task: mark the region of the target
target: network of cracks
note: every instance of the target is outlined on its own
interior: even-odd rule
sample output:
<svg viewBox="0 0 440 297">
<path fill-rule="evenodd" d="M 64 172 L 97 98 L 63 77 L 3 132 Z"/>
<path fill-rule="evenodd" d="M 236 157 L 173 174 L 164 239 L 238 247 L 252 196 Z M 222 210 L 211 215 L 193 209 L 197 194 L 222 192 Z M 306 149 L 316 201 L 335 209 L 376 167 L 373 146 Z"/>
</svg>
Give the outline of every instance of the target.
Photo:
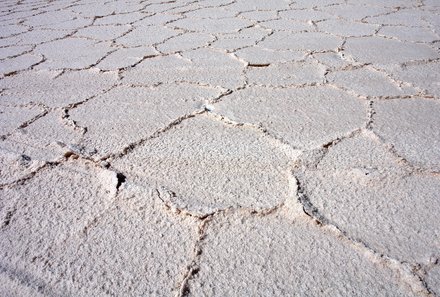
<svg viewBox="0 0 440 297">
<path fill-rule="evenodd" d="M 358 0 L 300 0 L 100 1 L 1 1 L 0 15 L 0 296 L 420 296 L 440 296 L 440 226 L 438 221 L 440 184 L 440 3 L 435 0 Z"/>
</svg>

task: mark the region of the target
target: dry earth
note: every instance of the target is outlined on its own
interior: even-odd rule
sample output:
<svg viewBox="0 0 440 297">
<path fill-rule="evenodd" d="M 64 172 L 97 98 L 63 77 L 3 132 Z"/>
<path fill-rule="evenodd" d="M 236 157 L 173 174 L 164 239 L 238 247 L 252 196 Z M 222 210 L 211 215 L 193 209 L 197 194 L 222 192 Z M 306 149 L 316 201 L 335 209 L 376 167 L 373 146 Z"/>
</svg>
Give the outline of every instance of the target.
<svg viewBox="0 0 440 297">
<path fill-rule="evenodd" d="M 2 0 L 0 10 L 0 296 L 440 296 L 440 0 L 183 0 L 113 1 L 65 0 L 56 1 Z"/>
</svg>

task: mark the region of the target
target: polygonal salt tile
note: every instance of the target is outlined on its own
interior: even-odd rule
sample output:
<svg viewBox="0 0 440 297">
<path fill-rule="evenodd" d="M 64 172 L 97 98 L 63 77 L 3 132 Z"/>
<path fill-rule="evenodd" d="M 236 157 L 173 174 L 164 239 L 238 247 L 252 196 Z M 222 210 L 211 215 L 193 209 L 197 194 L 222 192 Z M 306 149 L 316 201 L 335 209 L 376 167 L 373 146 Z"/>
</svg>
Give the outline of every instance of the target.
<svg viewBox="0 0 440 297">
<path fill-rule="evenodd" d="M 227 51 L 231 51 L 257 45 L 256 44 L 264 38 L 268 36 L 271 31 L 266 29 L 260 28 L 255 28 L 254 27 L 250 28 L 244 29 L 237 33 L 233 33 L 221 35 L 217 37 L 217 40 L 212 43 L 210 47 L 222 49 Z"/>
<path fill-rule="evenodd" d="M 4 38 L 0 38 L 0 47 L 3 48 L 7 47 L 16 46 L 17 44 L 16 45 L 17 40 L 16 40 L 15 36 L 11 36 L 13 37 Z"/>
<path fill-rule="evenodd" d="M 86 27 L 87 26 L 92 25 L 94 19 L 90 18 L 85 18 L 76 16 L 75 19 L 73 19 L 68 21 L 60 22 L 55 24 L 47 25 L 41 27 L 42 29 L 57 30 L 74 30 Z"/>
<path fill-rule="evenodd" d="M 276 19 L 278 17 L 276 12 L 274 11 L 250 11 L 246 12 L 243 12 L 239 15 L 249 20 L 256 21 L 256 22 L 267 21 L 272 19 Z"/>
<path fill-rule="evenodd" d="M 270 50 L 257 46 L 253 46 L 236 51 L 235 54 L 241 59 L 245 61 L 251 65 L 268 65 L 274 63 L 297 61 L 305 59 L 306 53 L 295 51 L 278 51 Z"/>
<path fill-rule="evenodd" d="M 410 87 L 400 85 L 385 74 L 383 73 L 367 67 L 362 68 L 333 72 L 329 73 L 326 77 L 329 83 L 334 84 L 345 89 L 353 91 L 359 95 L 367 97 L 387 97 L 417 94 L 416 90 Z"/>
<path fill-rule="evenodd" d="M 299 10 L 294 9 L 296 10 L 292 10 L 280 11 L 279 13 L 280 17 L 284 19 L 289 19 L 297 21 L 307 22 L 311 21 L 316 22 L 328 19 L 333 17 L 331 15 L 318 10 L 304 9 L 297 9 Z"/>
<path fill-rule="evenodd" d="M 436 96 L 436 98 L 440 98 L 440 62 L 428 62 L 430 63 L 425 63 L 410 65 L 405 66 L 405 67 L 393 70 L 392 75 L 393 76 L 399 79 L 412 84 L 415 86 L 423 89 L 425 93 Z"/>
<path fill-rule="evenodd" d="M 398 39 L 402 41 L 419 42 L 424 42 L 428 43 L 437 40 L 439 40 L 439 36 L 428 29 L 419 27 L 395 26 L 386 26 L 382 27 L 378 33 L 379 36 L 389 37 Z"/>
<path fill-rule="evenodd" d="M 318 213 L 331 223 L 336 225 L 351 238 L 359 240 L 380 254 L 384 254 L 401 262 L 418 263 L 427 263 L 431 257 L 438 252 L 440 233 L 440 229 L 437 223 L 437 214 L 440 210 L 437 199 L 440 188 L 440 180 L 438 176 L 420 173 L 412 173 L 392 160 L 392 156 L 372 135 L 364 134 L 354 138 L 344 140 L 332 147 L 328 153 L 318 165 L 317 169 L 308 168 L 302 173 L 298 173 L 299 180 L 305 194 Z"/>
<path fill-rule="evenodd" d="M 4 26 L 0 26 L 0 38 L 4 38 L 22 33 L 23 33 L 29 30 L 27 27 L 20 25 L 2 25 Z"/>
<path fill-rule="evenodd" d="M 208 8 L 204 8 L 184 13 L 184 15 L 190 18 L 199 19 L 205 19 L 203 18 L 213 19 L 230 18 L 235 17 L 236 13 L 219 7 L 210 7 Z"/>
<path fill-rule="evenodd" d="M 180 117 L 200 109 L 205 102 L 220 95 L 220 90 L 213 88 L 187 84 L 163 84 L 157 87 L 118 87 L 105 94 L 101 95 L 69 112 L 70 118 L 80 126 L 88 129 L 83 144 L 91 151 L 95 149 L 102 156 L 120 152 L 131 144 L 150 136 L 157 131 L 165 127 Z"/>
<path fill-rule="evenodd" d="M 17 45 L 35 45 L 63 38 L 68 36 L 69 32 L 64 31 L 46 30 L 40 30 L 37 29 L 30 31 L 5 39 L 10 41 Z"/>
<path fill-rule="evenodd" d="M 362 63 L 372 63 L 380 67 L 388 67 L 393 65 L 416 60 L 424 60 L 438 58 L 439 54 L 436 50 L 426 45 L 422 44 L 406 43 L 395 40 L 388 39 L 377 37 L 363 37 L 359 38 L 349 38 L 344 46 L 345 53 L 350 56 L 356 61 Z"/>
<path fill-rule="evenodd" d="M 131 30 L 131 26 L 127 25 L 108 25 L 106 26 L 92 26 L 81 29 L 76 32 L 74 36 L 94 39 L 97 40 L 106 41 L 115 39 Z"/>
<path fill-rule="evenodd" d="M 35 27 L 51 27 L 52 25 L 56 25 L 71 21 L 76 19 L 79 17 L 75 13 L 65 10 L 61 10 L 56 13 L 48 12 L 43 13 L 34 15 L 30 17 L 26 17 L 23 23 L 25 25 Z"/>
<path fill-rule="evenodd" d="M 132 31 L 122 37 L 117 39 L 116 42 L 119 44 L 129 47 L 144 46 L 144 47 L 151 46 L 164 41 L 174 36 L 178 35 L 179 32 L 165 27 L 157 26 L 152 26 L 144 27 L 146 26 L 138 27 L 136 26 Z"/>
<path fill-rule="evenodd" d="M 346 4 L 344 0 L 297 0 L 290 6 L 296 9 L 301 9 L 308 8 L 308 10 L 313 10 L 310 8 L 314 8 L 318 9 L 322 7 L 334 5 Z"/>
<path fill-rule="evenodd" d="M 67 72 L 59 76 L 59 71 L 53 71 L 42 70 L 38 71 L 33 71 L 23 72 L 16 75 L 7 77 L 0 81 L 0 88 L 5 89 L 0 98 L 3 103 L 18 105 L 23 105 L 31 103 L 39 103 L 51 107 L 62 107 L 83 101 L 108 89 L 116 83 L 118 78 L 116 73 L 101 73 L 96 70 L 87 70 Z"/>
<path fill-rule="evenodd" d="M 183 5 L 179 5 L 162 12 L 165 14 L 173 15 L 179 19 L 184 18 L 183 14 L 189 12 L 206 8 L 214 8 L 211 6 L 212 7 L 207 7 L 203 5 L 200 5 L 199 2 L 190 2 L 192 3 L 187 3 Z M 215 7 L 216 9 L 220 8 L 221 10 L 221 7 Z M 219 12 L 220 15 L 223 12 Z M 216 16 L 212 16 L 213 19 Z"/>
<path fill-rule="evenodd" d="M 44 56 L 47 60 L 43 63 L 39 65 L 38 69 L 61 69 L 65 68 L 74 69 L 80 69 L 87 68 L 97 63 L 100 59 L 104 58 L 107 53 L 113 50 L 110 46 L 110 43 L 97 43 L 90 40 L 78 38 L 67 38 L 55 41 L 39 45 L 35 48 L 34 52 L 39 53 Z"/>
<path fill-rule="evenodd" d="M 270 49 L 281 50 L 291 50 L 306 51 L 310 52 L 319 51 L 335 50 L 342 45 L 342 39 L 338 37 L 323 33 L 319 32 L 306 32 L 300 33 L 280 32 L 276 32 L 263 40 L 259 45 Z"/>
<path fill-rule="evenodd" d="M 403 174 L 407 172 L 406 169 L 398 167 L 398 160 L 390 153 L 386 149 L 379 141 L 375 135 L 370 132 L 363 132 L 351 138 L 345 139 L 333 146 L 327 151 L 325 157 L 320 160 L 316 167 L 322 171 L 333 171 L 338 170 L 345 171 L 354 169 L 358 169 L 359 176 L 374 174 L 376 170 L 382 171 L 387 170 L 390 172 L 399 172 Z"/>
<path fill-rule="evenodd" d="M 344 68 L 351 64 L 351 63 L 342 57 L 344 56 L 340 54 L 342 53 L 327 52 L 329 53 L 317 53 L 313 55 L 313 59 L 314 58 L 321 63 L 325 65 L 329 68 L 332 68 L 333 70 L 340 69 Z"/>
<path fill-rule="evenodd" d="M 161 197 L 174 207 L 199 215 L 206 215 L 215 211 L 232 207 L 236 208 L 269 209 L 284 202 L 291 193 L 291 182 L 288 171 L 288 164 L 298 156 L 298 152 L 252 127 L 238 126 L 223 123 L 209 116 L 201 115 L 184 121 L 156 138 L 151 139 L 121 158 L 112 161 L 112 165 L 126 174 L 128 178 L 164 189 Z"/>
<path fill-rule="evenodd" d="M 320 8 L 320 11 L 333 15 L 341 19 L 354 20 L 360 21 L 366 17 L 378 15 L 387 13 L 393 11 L 393 9 L 382 6 L 359 5 L 356 3 L 348 5 L 347 4 L 337 5 L 333 5 L 325 7 Z"/>
<path fill-rule="evenodd" d="M 353 4 L 374 6 L 395 8 L 396 7 L 408 7 L 414 6 L 414 8 L 417 4 L 409 0 L 390 0 L 386 2 L 384 2 L 380 0 L 347 0 L 348 4 Z"/>
<path fill-rule="evenodd" d="M 252 22 L 243 19 L 237 18 L 210 19 L 196 19 L 186 18 L 184 19 L 178 20 L 168 24 L 168 26 L 197 32 L 203 32 L 212 34 L 227 33 L 231 33 L 236 32 L 241 29 L 251 26 Z"/>
<path fill-rule="evenodd" d="M 156 13 L 158 14 L 148 15 L 140 20 L 135 22 L 133 25 L 138 28 L 142 29 L 143 27 L 150 26 L 158 26 L 162 25 L 164 28 L 166 24 L 179 19 L 183 17 L 169 14 L 164 14 Z"/>
<path fill-rule="evenodd" d="M 275 6 L 277 10 L 281 10 L 288 9 L 289 7 L 290 2 L 287 0 L 256 0 L 252 1 L 242 0 L 238 0 L 233 2 L 233 4 L 226 6 L 228 10 L 236 11 L 237 12 L 250 11 L 269 10 L 273 10 Z"/>
<path fill-rule="evenodd" d="M 303 85 L 321 83 L 324 81 L 324 75 L 326 71 L 326 67 L 321 64 L 314 62 L 287 62 L 285 63 L 280 63 L 272 64 L 267 67 L 251 67 L 246 72 L 246 76 L 248 79 L 249 84 L 276 86 L 284 86 Z"/>
<path fill-rule="evenodd" d="M 156 3 L 150 3 L 152 4 L 146 6 L 142 11 L 154 14 L 153 17 L 157 15 L 161 15 L 158 13 L 166 13 L 166 12 L 171 10 L 174 8 L 178 8 L 182 7 L 182 3 L 180 2 L 160 2 L 160 1 Z"/>
<path fill-rule="evenodd" d="M 202 7 L 206 7 L 219 6 L 226 6 L 235 2 L 235 0 L 202 0 L 197 3 Z"/>
<path fill-rule="evenodd" d="M 422 11 L 413 9 L 402 9 L 386 14 L 380 14 L 382 15 L 368 17 L 364 19 L 365 22 L 370 23 L 382 25 L 396 25 L 407 26 L 411 27 L 412 26 L 417 27 L 422 23 L 423 13 Z M 387 2 L 387 4 L 391 4 L 391 2 Z"/>
<path fill-rule="evenodd" d="M 4 14 L 1 19 L 3 23 L 3 24 L 7 25 L 12 24 L 16 25 L 18 21 L 31 17 L 35 15 L 35 11 L 33 11 L 29 9 L 28 10 L 24 9 L 24 10 L 17 9 L 15 10 L 9 11 L 9 13 Z"/>
<path fill-rule="evenodd" d="M 172 55 L 147 59 L 132 69 L 127 70 L 124 74 L 123 82 L 140 85 L 153 85 L 159 83 L 188 82 L 205 85 L 206 84 L 232 89 L 242 85 L 244 83 L 243 70 L 245 64 L 224 53 L 208 49 L 201 49 L 193 51 L 182 53 L 182 57 Z"/>
<path fill-rule="evenodd" d="M 0 77 L 6 76 L 23 70 L 26 70 L 38 64 L 43 61 L 43 57 L 39 55 L 29 54 L 25 54 L 12 58 L 10 58 L 0 61 Z"/>
<path fill-rule="evenodd" d="M 374 104 L 375 116 L 374 115 L 373 129 L 388 143 L 392 145 L 398 154 L 414 165 L 425 168 L 429 168 L 433 170 L 440 171 L 440 128 L 440 116 L 440 103 L 435 100 L 418 98 L 414 99 L 402 99 L 386 101 L 379 101 Z"/>
<path fill-rule="evenodd" d="M 3 225 L 0 234 L 0 249 L 3 263 L 18 269 L 27 267 L 44 266 L 44 261 L 50 261 L 50 253 L 63 246 L 64 241 L 76 233 L 80 232 L 98 216 L 111 206 L 115 198 L 117 181 L 116 173 L 96 167 L 92 162 L 70 161 L 61 165 L 55 166 L 48 165 L 48 168 L 39 171 L 33 178 L 13 187 L 7 187 L 0 190 L 0 212 Z M 82 187 L 77 187 L 79 182 Z"/>
<path fill-rule="evenodd" d="M 15 57 L 23 54 L 32 50 L 32 47 L 30 46 L 11 46 L 9 47 L 5 47 L 1 49 L 0 54 L 0 59 L 3 59 Z"/>
<path fill-rule="evenodd" d="M 209 34 L 201 33 L 185 33 L 182 35 L 176 36 L 169 39 L 164 42 L 164 43 L 157 45 L 157 49 L 163 53 L 181 52 L 206 46 L 211 42 L 215 40 L 214 36 Z"/>
<path fill-rule="evenodd" d="M 32 159 L 28 156 L 9 151 L 2 148 L 3 141 L 0 141 L 0 185 L 11 183 L 19 180 L 24 177 L 28 176 L 42 166 L 44 162 Z"/>
<path fill-rule="evenodd" d="M 437 266 L 428 271 L 426 279 L 427 284 L 430 289 L 436 294 L 440 294 L 440 267 L 437 262 Z"/>
<path fill-rule="evenodd" d="M 174 296 L 178 293 L 180 284 L 184 278 L 184 274 L 193 257 L 195 243 L 198 237 L 198 221 L 188 216 L 180 216 L 167 210 L 153 189 L 141 188 L 132 184 L 126 183 L 121 188 L 117 202 L 109 211 L 97 219 L 95 223 L 84 233 L 68 240 L 64 249 L 55 256 L 54 267 L 61 272 L 57 275 L 59 282 L 55 287 L 61 292 L 68 292 L 76 296 L 104 296 L 110 294 L 120 296 Z M 64 287 L 68 289 L 63 291 Z"/>
<path fill-rule="evenodd" d="M 0 136 L 6 135 L 6 134 L 10 133 L 16 129 L 21 125 L 42 113 L 43 110 L 37 107 L 27 108 L 23 107 L 5 106 L 0 106 Z"/>
<path fill-rule="evenodd" d="M 190 263 L 197 234 L 197 223 L 195 219 L 169 213 L 158 198 L 156 192 L 150 189 L 143 190 L 132 186 L 124 186 L 118 191 L 118 179 L 116 173 L 101 168 L 90 162 L 72 160 L 57 166 L 49 166 L 38 173 L 31 179 L 13 187 L 0 190 L 0 212 L 2 220 L 2 227 L 0 231 L 0 252 L 2 259 L 2 272 L 9 272 L 20 279 L 23 284 L 32 287 L 37 286 L 39 292 L 47 296 L 85 296 L 91 294 L 95 296 L 104 296 L 110 292 L 117 295 L 159 295 L 166 291 L 170 296 L 178 290 L 178 284 L 182 281 L 185 268 Z"/>
<path fill-rule="evenodd" d="M 71 7 L 72 11 L 85 17 L 92 18 L 110 15 L 121 13 L 130 13 L 138 11 L 144 8 L 144 4 L 132 2 L 125 2 L 122 6 L 120 2 L 114 1 L 116 2 L 95 3 L 97 2 L 85 3 L 80 3 L 79 5 L 75 5 Z"/>
<path fill-rule="evenodd" d="M 117 14 L 105 16 L 99 18 L 94 21 L 94 25 L 123 25 L 130 24 L 134 22 L 138 21 L 148 16 L 144 13 L 138 12 L 131 12 L 133 13 L 125 14 Z"/>
<path fill-rule="evenodd" d="M 366 119 L 366 102 L 348 94 L 330 87 L 313 87 L 282 89 L 263 88 L 255 86 L 235 92 L 224 98 L 218 103 L 214 105 L 214 112 L 222 114 L 235 121 L 240 122 L 260 123 L 272 133 L 283 138 L 292 145 L 301 149 L 314 147 L 323 145 L 354 130 L 363 126 Z"/>
<path fill-rule="evenodd" d="M 270 29 L 277 31 L 288 31 L 293 32 L 310 31 L 314 30 L 314 26 L 310 24 L 305 22 L 300 22 L 292 20 L 286 19 L 279 19 L 277 20 L 272 20 L 261 22 L 260 21 L 259 25 L 265 28 Z"/>
<path fill-rule="evenodd" d="M 347 241 L 340 238 L 329 228 L 321 227 L 301 217 L 296 219 L 289 211 L 282 210 L 265 216 L 237 213 L 216 215 L 208 224 L 205 236 L 199 247 L 202 251 L 196 273 L 189 279 L 187 291 L 189 296 L 249 296 L 253 295 L 272 296 L 286 296 L 292 294 L 303 296 L 374 296 L 383 294 L 387 296 L 417 296 L 399 283 L 392 270 L 369 259 L 370 255 L 356 249 Z"/>
<path fill-rule="evenodd" d="M 373 35 L 378 28 L 379 30 L 379 25 L 369 24 L 358 22 L 347 21 L 338 19 L 330 19 L 332 20 L 327 20 L 317 23 L 318 29 L 321 31 L 332 34 L 345 37 L 360 36 Z"/>
<path fill-rule="evenodd" d="M 159 54 L 153 47 L 137 47 L 135 48 L 121 48 L 112 53 L 108 55 L 101 61 L 95 67 L 102 70 L 112 71 L 110 70 L 116 70 L 129 67 L 134 65 L 138 63 L 146 57 L 150 57 L 155 56 Z"/>
<path fill-rule="evenodd" d="M 14 132 L 4 141 L 0 143 L 1 148 L 18 154 L 27 156 L 32 160 L 53 161 L 57 161 L 67 153 L 74 151 L 78 153 L 82 149 L 77 145 L 80 140 L 82 135 L 82 131 L 76 130 L 71 126 L 67 126 L 68 122 L 63 122 L 61 112 L 51 112 L 46 115 L 39 118 L 31 124 Z"/>
</svg>

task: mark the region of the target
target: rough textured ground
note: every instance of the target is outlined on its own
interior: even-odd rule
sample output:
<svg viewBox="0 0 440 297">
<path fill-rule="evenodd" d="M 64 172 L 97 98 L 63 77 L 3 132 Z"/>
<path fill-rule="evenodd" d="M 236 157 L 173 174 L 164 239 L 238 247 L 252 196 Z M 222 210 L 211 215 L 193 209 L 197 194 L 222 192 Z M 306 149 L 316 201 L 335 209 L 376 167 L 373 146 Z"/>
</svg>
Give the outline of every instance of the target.
<svg viewBox="0 0 440 297">
<path fill-rule="evenodd" d="M 0 296 L 426 296 L 440 296 L 440 0 L 172 0 L 118 1 L 62 0 L 58 1 L 4 0 L 0 2 Z"/>
</svg>

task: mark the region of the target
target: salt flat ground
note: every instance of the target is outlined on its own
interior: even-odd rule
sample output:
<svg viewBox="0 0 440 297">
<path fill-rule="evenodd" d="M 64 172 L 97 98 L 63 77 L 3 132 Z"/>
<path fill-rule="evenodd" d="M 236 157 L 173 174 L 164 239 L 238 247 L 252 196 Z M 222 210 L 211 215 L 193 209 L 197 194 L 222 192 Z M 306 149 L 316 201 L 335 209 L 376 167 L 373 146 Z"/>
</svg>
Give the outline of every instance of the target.
<svg viewBox="0 0 440 297">
<path fill-rule="evenodd" d="M 440 296 L 440 0 L 251 0 L 53 1 L 2 1 L 0 10 L 0 296 Z"/>
</svg>

